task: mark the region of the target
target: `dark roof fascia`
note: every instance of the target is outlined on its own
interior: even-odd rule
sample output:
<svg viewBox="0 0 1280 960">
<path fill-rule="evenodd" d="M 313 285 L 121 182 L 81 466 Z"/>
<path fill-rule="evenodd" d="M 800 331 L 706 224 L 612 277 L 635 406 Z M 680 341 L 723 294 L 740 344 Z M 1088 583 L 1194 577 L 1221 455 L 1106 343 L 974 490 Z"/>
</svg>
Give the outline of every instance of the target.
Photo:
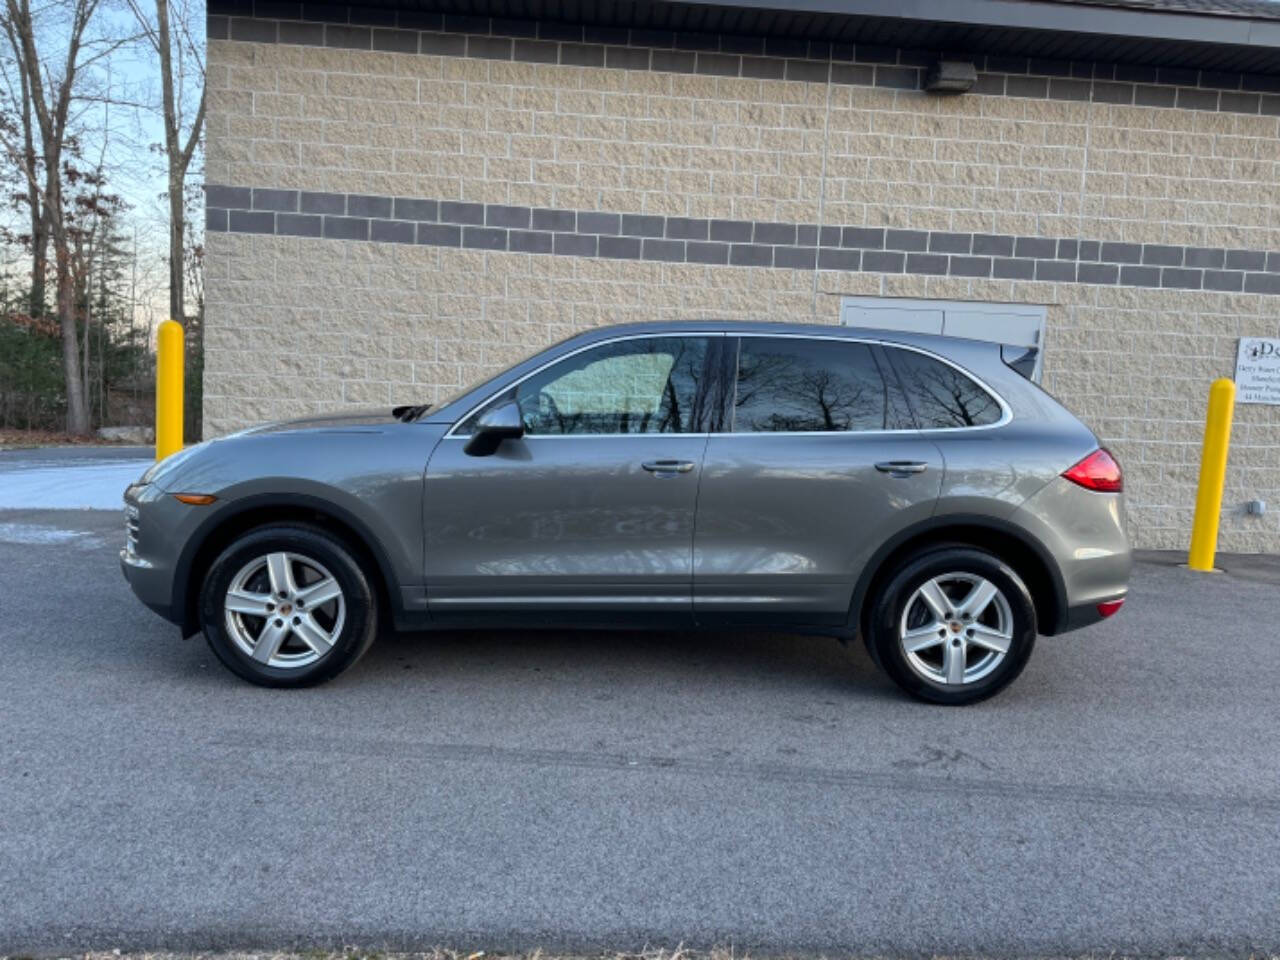
<svg viewBox="0 0 1280 960">
<path fill-rule="evenodd" d="M 1280 22 L 1236 16 L 1217 16 L 1205 13 L 1177 12 L 1025 0 L 839 0 L 697 0 L 706 6 L 832 14 L 839 16 L 872 17 L 969 26 L 1057 32 L 1137 39 L 1280 49 Z"/>
</svg>

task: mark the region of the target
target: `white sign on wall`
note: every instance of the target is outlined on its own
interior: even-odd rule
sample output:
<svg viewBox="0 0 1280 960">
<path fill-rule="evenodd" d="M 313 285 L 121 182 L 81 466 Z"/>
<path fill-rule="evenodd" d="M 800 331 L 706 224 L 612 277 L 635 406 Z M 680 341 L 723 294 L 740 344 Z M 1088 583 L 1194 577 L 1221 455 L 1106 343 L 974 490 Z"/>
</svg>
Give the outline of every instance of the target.
<svg viewBox="0 0 1280 960">
<path fill-rule="evenodd" d="M 1280 339 L 1247 337 L 1239 340 L 1235 377 L 1238 402 L 1280 405 Z"/>
</svg>

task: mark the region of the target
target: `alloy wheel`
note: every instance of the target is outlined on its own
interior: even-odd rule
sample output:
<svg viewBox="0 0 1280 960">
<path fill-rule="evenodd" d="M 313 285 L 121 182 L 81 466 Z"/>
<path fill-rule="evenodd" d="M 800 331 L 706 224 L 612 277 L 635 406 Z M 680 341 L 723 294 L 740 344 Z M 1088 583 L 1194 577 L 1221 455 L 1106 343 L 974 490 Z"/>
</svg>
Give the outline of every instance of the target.
<svg viewBox="0 0 1280 960">
<path fill-rule="evenodd" d="M 259 557 L 244 565 L 231 580 L 224 599 L 224 617 L 228 635 L 240 650 L 259 664 L 281 669 L 298 669 L 311 665 L 328 653 L 337 641 L 345 624 L 346 606 L 342 588 L 327 568 L 314 559 L 292 552 L 274 552 Z"/>
<path fill-rule="evenodd" d="M 920 676 L 934 683 L 955 686 L 974 683 L 989 675 L 1006 658 L 1013 641 L 1013 614 L 1008 600 L 994 583 L 974 573 L 953 572 L 933 577 L 919 586 L 905 605 L 899 625 L 899 641 L 908 664 Z"/>
</svg>

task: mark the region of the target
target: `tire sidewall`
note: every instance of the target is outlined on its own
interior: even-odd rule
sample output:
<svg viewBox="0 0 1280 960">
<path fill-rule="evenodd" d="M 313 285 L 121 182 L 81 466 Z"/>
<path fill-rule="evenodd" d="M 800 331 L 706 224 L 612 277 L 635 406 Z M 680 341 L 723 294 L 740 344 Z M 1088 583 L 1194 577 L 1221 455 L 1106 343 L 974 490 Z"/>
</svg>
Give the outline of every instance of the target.
<svg viewBox="0 0 1280 960">
<path fill-rule="evenodd" d="M 876 601 L 870 621 L 870 636 L 874 657 L 894 682 L 913 696 L 935 703 L 957 705 L 983 700 L 1003 690 L 1022 672 L 1033 650 L 1037 633 L 1034 604 L 1027 588 L 1015 571 L 992 554 L 974 548 L 948 547 L 930 551 L 908 560 L 891 576 Z M 1013 618 L 1013 637 L 1009 652 L 992 673 L 977 682 L 954 688 L 933 682 L 919 675 L 909 664 L 899 642 L 898 627 L 906 605 L 918 587 L 930 578 L 947 573 L 970 573 L 984 577 L 998 587 L 1009 603 Z"/>
<path fill-rule="evenodd" d="M 320 530 L 304 526 L 282 525 L 258 529 L 235 539 L 214 561 L 204 579 L 199 602 L 200 622 L 209 646 L 222 662 L 237 675 L 256 684 L 271 687 L 302 687 L 324 682 L 351 666 L 365 651 L 375 631 L 376 610 L 368 579 L 358 562 L 341 542 Z M 241 650 L 228 634 L 224 620 L 224 599 L 232 578 L 249 562 L 272 552 L 288 552 L 319 562 L 331 573 L 343 591 L 345 606 L 343 629 L 329 652 L 307 667 L 289 669 L 259 664 Z"/>
</svg>

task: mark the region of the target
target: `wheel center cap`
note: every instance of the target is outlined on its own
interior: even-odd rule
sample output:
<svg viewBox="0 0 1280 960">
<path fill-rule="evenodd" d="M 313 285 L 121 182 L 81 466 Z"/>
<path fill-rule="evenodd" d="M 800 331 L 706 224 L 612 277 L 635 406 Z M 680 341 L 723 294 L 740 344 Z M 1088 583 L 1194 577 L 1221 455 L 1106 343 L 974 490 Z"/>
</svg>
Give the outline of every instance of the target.
<svg viewBox="0 0 1280 960">
<path fill-rule="evenodd" d="M 957 621 L 952 621 L 948 624 L 951 631 L 957 633 L 961 632 L 963 628 L 961 623 Z"/>
<path fill-rule="evenodd" d="M 282 614 L 287 615 L 291 613 L 293 608 L 291 603 L 286 602 L 280 605 L 279 609 Z"/>
</svg>

